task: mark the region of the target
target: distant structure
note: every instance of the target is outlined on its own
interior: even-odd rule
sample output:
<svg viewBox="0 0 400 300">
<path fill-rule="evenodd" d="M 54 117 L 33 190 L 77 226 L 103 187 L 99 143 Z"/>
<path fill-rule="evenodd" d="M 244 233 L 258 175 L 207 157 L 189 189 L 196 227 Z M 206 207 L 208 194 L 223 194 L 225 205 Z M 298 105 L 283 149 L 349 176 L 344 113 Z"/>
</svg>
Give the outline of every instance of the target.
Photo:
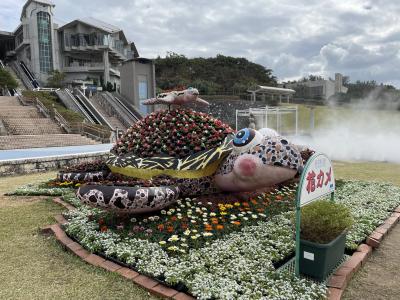
<svg viewBox="0 0 400 300">
<path fill-rule="evenodd" d="M 335 80 L 328 79 L 328 80 L 323 79 L 311 80 L 304 81 L 292 83 L 286 83 L 282 84 L 282 87 L 291 89 L 295 90 L 295 97 L 298 98 L 312 99 L 321 100 L 327 100 L 332 96 L 338 93 L 347 93 L 348 88 L 343 85 L 343 76 L 339 73 L 335 73 Z"/>
<path fill-rule="evenodd" d="M 95 86 L 110 83 L 118 91 L 120 87 L 120 67 L 122 62 L 139 56 L 135 44 L 128 41 L 123 31 L 117 27 L 92 18 L 78 19 L 70 22 L 60 27 L 54 21 L 54 10 L 55 6 L 50 0 L 28 0 L 23 6 L 20 19 L 21 22 L 13 32 L 0 31 L 0 41 L 5 41 L 4 46 L 0 46 L 0 59 L 14 60 L 19 64 L 24 63 L 38 81 L 46 84 L 50 71 L 59 70 L 66 74 L 66 83 L 78 83 L 91 80 Z"/>
<path fill-rule="evenodd" d="M 248 89 L 247 92 L 251 94 L 251 101 L 254 102 L 258 99 L 256 98 L 261 98 L 261 100 L 265 101 L 267 97 L 271 99 L 272 100 L 278 100 L 281 104 L 283 100 L 284 101 L 288 103 L 295 93 L 295 90 L 286 88 L 273 87 L 267 86 L 256 85 Z"/>
<path fill-rule="evenodd" d="M 140 112 L 144 115 L 152 111 L 154 108 L 150 106 L 143 105 L 142 101 L 156 96 L 155 68 L 155 64 L 152 60 L 144 58 L 135 58 L 123 62 L 121 68 L 121 94 L 131 102 L 135 107 L 139 108 Z"/>
</svg>

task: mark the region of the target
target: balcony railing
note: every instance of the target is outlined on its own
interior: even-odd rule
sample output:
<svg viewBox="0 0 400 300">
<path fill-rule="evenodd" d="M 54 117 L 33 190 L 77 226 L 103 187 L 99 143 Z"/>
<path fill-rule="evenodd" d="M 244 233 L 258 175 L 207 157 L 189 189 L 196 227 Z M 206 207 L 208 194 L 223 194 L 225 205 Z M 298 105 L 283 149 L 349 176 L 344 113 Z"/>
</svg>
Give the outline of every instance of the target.
<svg viewBox="0 0 400 300">
<path fill-rule="evenodd" d="M 66 50 L 69 48 L 85 48 L 102 47 L 106 47 L 117 52 L 126 58 L 128 57 L 128 52 L 130 51 L 129 46 L 122 41 L 114 38 L 110 35 L 106 35 L 98 33 L 86 34 L 82 34 L 79 33 L 75 34 L 68 34 L 64 35 L 64 46 Z"/>
<path fill-rule="evenodd" d="M 83 63 L 85 64 L 73 63 L 67 64 L 63 69 L 64 72 L 75 72 L 94 71 L 103 71 L 104 69 L 104 64 L 100 62 L 98 63 Z"/>
</svg>

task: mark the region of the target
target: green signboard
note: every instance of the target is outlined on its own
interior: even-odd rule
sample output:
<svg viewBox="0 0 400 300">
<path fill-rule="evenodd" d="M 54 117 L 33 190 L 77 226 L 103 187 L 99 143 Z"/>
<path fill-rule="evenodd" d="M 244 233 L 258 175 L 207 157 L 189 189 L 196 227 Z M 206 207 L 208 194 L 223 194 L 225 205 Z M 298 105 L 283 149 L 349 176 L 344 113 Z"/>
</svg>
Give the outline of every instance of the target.
<svg viewBox="0 0 400 300">
<path fill-rule="evenodd" d="M 296 276 L 299 276 L 300 245 L 300 234 L 301 212 L 301 207 L 306 205 L 322 197 L 330 194 L 332 202 L 334 200 L 335 182 L 332 164 L 329 158 L 325 155 L 321 153 L 316 153 L 310 157 L 305 166 L 301 176 L 296 196 L 296 247 L 295 270 Z"/>
</svg>

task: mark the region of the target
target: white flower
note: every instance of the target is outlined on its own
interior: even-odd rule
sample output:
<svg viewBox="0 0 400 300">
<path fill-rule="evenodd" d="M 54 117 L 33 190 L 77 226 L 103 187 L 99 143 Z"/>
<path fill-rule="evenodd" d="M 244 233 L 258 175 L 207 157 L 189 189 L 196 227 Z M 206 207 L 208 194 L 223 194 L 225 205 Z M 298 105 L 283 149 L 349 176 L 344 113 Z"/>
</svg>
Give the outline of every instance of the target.
<svg viewBox="0 0 400 300">
<path fill-rule="evenodd" d="M 166 241 L 160 241 L 159 244 L 161 245 L 165 245 L 166 243 Z"/>
<path fill-rule="evenodd" d="M 178 239 L 180 238 L 176 235 L 172 235 L 168 240 L 168 241 L 173 242 L 180 240 Z"/>
<path fill-rule="evenodd" d="M 203 236 L 207 237 L 210 236 L 214 235 L 210 232 L 203 232 Z"/>
<path fill-rule="evenodd" d="M 133 223 L 137 222 L 137 219 L 136 218 L 132 218 L 129 220 Z"/>
<path fill-rule="evenodd" d="M 184 232 L 184 235 L 188 236 L 189 234 L 190 236 L 191 231 L 188 229 L 187 228 Z"/>
<path fill-rule="evenodd" d="M 209 214 L 211 217 L 215 217 L 216 215 L 216 213 L 212 212 Z"/>
</svg>

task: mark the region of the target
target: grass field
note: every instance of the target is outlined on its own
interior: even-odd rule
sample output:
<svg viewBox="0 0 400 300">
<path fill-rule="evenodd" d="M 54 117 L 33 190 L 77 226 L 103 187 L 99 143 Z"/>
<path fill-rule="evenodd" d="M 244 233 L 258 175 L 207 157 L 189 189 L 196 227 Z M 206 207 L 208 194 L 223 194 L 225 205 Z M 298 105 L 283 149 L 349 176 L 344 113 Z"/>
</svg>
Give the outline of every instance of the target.
<svg viewBox="0 0 400 300">
<path fill-rule="evenodd" d="M 330 128 L 335 125 L 339 125 L 350 120 L 355 121 L 351 123 L 362 125 L 368 124 L 367 125 L 381 128 L 385 128 L 390 131 L 400 130 L 400 111 L 382 110 L 358 109 L 355 107 L 351 108 L 343 106 L 336 107 L 322 106 L 312 106 L 314 111 L 314 129 L 319 129 Z M 294 106 L 298 106 L 298 120 L 299 132 L 305 134 L 311 134 L 310 125 L 311 105 L 284 104 L 282 105 Z M 290 115 L 284 115 L 281 119 L 281 131 L 293 129 L 295 125 L 295 118 Z M 272 117 L 269 119 L 273 129 L 277 120 Z"/>
<path fill-rule="evenodd" d="M 142 289 L 122 277 L 84 263 L 77 257 L 63 250 L 53 237 L 47 238 L 37 233 L 40 227 L 55 222 L 53 216 L 64 210 L 46 197 L 10 197 L 0 196 L 0 251 L 2 263 L 0 270 L 0 299 L 155 299 Z M 389 182 L 400 185 L 400 165 L 394 164 L 365 162 L 361 163 L 334 162 L 336 178 L 365 180 Z M 0 178 L 0 195 L 11 191 L 17 187 L 27 183 L 40 182 L 55 176 L 55 171 L 50 173 Z"/>
<path fill-rule="evenodd" d="M 120 276 L 92 266 L 87 264 L 77 257 L 63 250 L 53 237 L 47 238 L 39 234 L 38 229 L 47 224 L 55 223 L 53 216 L 60 213 L 63 209 L 54 203 L 47 197 L 36 198 L 14 197 L 8 197 L 0 196 L 0 255 L 1 259 L 0 276 L 0 299 L 156 299 L 129 281 Z M 51 173 L 1 178 L 0 183 L 0 195 L 28 182 L 38 182 L 54 177 L 55 173 Z"/>
</svg>

